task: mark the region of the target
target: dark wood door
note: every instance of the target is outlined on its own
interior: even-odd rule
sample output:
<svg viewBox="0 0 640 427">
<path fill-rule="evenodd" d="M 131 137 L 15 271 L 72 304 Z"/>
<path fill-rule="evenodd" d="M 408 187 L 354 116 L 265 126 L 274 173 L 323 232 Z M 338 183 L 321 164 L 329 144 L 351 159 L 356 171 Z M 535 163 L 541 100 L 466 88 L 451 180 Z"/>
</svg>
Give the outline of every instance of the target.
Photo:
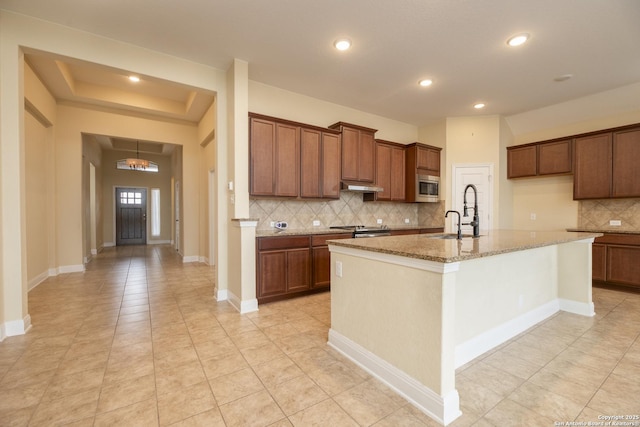
<svg viewBox="0 0 640 427">
<path fill-rule="evenodd" d="M 391 200 L 391 173 L 392 175 L 391 166 L 391 157 L 392 149 L 390 146 L 382 144 L 377 144 L 376 149 L 376 185 L 382 187 L 384 191 L 376 193 L 376 200 Z"/>
<path fill-rule="evenodd" d="M 574 199 L 586 199 L 609 198 L 611 193 L 612 161 L 612 133 L 606 133 L 576 139 L 574 143 Z"/>
<path fill-rule="evenodd" d="M 555 142 L 542 144 L 538 145 L 538 175 L 568 174 L 572 172 L 572 140 L 564 140 Z"/>
<path fill-rule="evenodd" d="M 359 177 L 358 174 L 359 152 L 359 142 L 360 134 L 358 130 L 346 128 L 342 128 L 342 179 L 357 181 Z"/>
<path fill-rule="evenodd" d="M 360 181 L 373 183 L 375 179 L 375 149 L 374 134 L 364 131 L 360 131 L 358 167 L 358 180 Z"/>
<path fill-rule="evenodd" d="M 537 172 L 537 148 L 534 144 L 533 146 L 519 147 L 516 148 L 512 147 L 508 147 L 507 149 L 508 179 L 514 178 L 527 177 L 535 176 Z"/>
<path fill-rule="evenodd" d="M 613 176 L 612 197 L 640 197 L 640 169 L 639 165 L 640 157 L 640 128 L 629 131 L 614 133 L 613 146 L 613 166 L 612 170 Z"/>
<path fill-rule="evenodd" d="M 304 198 L 316 198 L 321 197 L 320 183 L 321 167 L 322 132 L 311 129 L 301 128 L 300 146 L 301 156 L 301 179 L 300 196 Z"/>
<path fill-rule="evenodd" d="M 299 127 L 286 124 L 276 123 L 276 135 L 275 168 L 276 175 L 275 184 L 275 196 L 297 197 L 299 193 L 300 150 Z"/>
<path fill-rule="evenodd" d="M 592 280 L 602 281 L 606 281 L 606 245 L 594 243 L 592 246 Z"/>
<path fill-rule="evenodd" d="M 276 132 L 275 131 L 275 122 L 256 118 L 251 118 L 250 123 L 250 194 L 257 196 L 273 196 L 275 191 L 275 158 L 274 160 Z"/>
<path fill-rule="evenodd" d="M 394 147 L 391 151 L 391 200 L 400 201 L 405 201 L 405 154 L 403 148 Z"/>
<path fill-rule="evenodd" d="M 145 188 L 116 188 L 116 245 L 135 245 L 146 244 L 146 232 L 147 192 Z"/>
<path fill-rule="evenodd" d="M 606 281 L 640 288 L 640 247 L 635 246 L 607 245 Z"/>
<path fill-rule="evenodd" d="M 322 133 L 322 197 L 339 199 L 340 195 L 341 161 L 341 144 L 340 135 L 336 134 Z"/>
</svg>

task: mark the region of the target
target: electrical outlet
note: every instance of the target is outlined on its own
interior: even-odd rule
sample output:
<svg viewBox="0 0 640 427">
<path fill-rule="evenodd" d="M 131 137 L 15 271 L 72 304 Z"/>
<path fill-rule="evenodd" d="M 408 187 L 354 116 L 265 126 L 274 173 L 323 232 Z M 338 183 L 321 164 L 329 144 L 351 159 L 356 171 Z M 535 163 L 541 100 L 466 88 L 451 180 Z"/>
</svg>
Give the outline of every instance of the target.
<svg viewBox="0 0 640 427">
<path fill-rule="evenodd" d="M 610 226 L 621 226 L 622 224 L 621 225 L 621 220 L 610 220 L 609 223 Z"/>
<path fill-rule="evenodd" d="M 404 221 L 405 224 L 409 224 L 410 222 L 411 221 L 407 218 L 405 218 Z"/>
<path fill-rule="evenodd" d="M 270 227 L 273 227 L 271 228 L 275 227 L 275 221 L 271 221 L 270 223 Z"/>
<path fill-rule="evenodd" d="M 376 221 L 378 225 L 379 223 L 379 225 L 383 223 L 383 220 L 381 219 L 376 219 L 378 220 Z"/>
<path fill-rule="evenodd" d="M 337 277 L 342 277 L 343 275 L 342 261 L 336 261 L 335 268 Z"/>
<path fill-rule="evenodd" d="M 314 228 L 316 226 L 320 226 L 320 221 L 318 220 L 313 220 L 312 225 L 313 223 Z"/>
<path fill-rule="evenodd" d="M 530 216 L 530 220 L 536 220 L 536 213 L 531 213 Z"/>
</svg>

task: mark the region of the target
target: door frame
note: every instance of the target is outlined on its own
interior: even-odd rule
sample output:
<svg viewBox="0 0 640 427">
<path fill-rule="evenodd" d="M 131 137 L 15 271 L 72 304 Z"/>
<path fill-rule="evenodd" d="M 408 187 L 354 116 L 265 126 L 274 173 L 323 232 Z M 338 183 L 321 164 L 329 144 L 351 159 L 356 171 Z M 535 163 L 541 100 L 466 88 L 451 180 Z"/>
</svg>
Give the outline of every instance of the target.
<svg viewBox="0 0 640 427">
<path fill-rule="evenodd" d="M 137 186 L 127 185 L 114 185 L 112 190 L 113 212 L 113 232 L 112 237 L 114 246 L 117 246 L 117 188 L 128 189 L 128 188 L 135 189 L 145 189 L 148 198 L 149 191 L 149 187 L 142 186 L 138 185 Z M 148 225 L 149 221 L 145 221 L 145 245 L 149 244 L 148 243 L 149 228 Z M 145 209 L 145 214 L 148 219 L 149 216 L 149 205 L 147 201 Z"/>
<path fill-rule="evenodd" d="M 458 169 L 482 168 L 486 168 L 488 173 L 488 192 L 487 196 L 488 200 L 487 213 L 489 218 L 486 225 L 482 224 L 481 231 L 484 230 L 488 231 L 493 229 L 493 222 L 494 178 L 494 163 L 458 163 L 456 164 L 452 164 L 451 173 L 451 186 L 450 190 L 451 196 L 451 203 L 449 207 L 450 209 L 454 209 L 463 198 L 462 192 L 456 192 L 457 185 L 456 178 Z M 457 223 L 457 218 L 453 215 L 450 224 L 453 224 L 454 219 Z M 459 205 L 463 205 L 461 201 Z M 451 229 L 455 230 L 455 227 Z"/>
</svg>

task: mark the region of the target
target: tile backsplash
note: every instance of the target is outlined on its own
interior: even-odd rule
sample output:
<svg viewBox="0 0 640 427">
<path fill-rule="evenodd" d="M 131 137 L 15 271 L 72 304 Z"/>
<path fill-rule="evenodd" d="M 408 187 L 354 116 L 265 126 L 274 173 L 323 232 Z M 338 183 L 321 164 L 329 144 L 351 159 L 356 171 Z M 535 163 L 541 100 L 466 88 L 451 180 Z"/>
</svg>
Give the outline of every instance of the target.
<svg viewBox="0 0 640 427">
<path fill-rule="evenodd" d="M 270 221 L 287 221 L 290 229 L 303 229 L 312 228 L 314 219 L 320 221 L 320 227 L 326 228 L 336 225 L 376 225 L 377 219 L 382 219 L 384 224 L 390 226 L 444 227 L 444 200 L 437 203 L 404 203 L 382 202 L 363 202 L 363 195 L 359 193 L 342 191 L 339 199 L 328 201 L 310 201 L 267 199 L 251 199 L 250 204 L 250 216 L 259 220 L 257 230 L 270 230 Z M 409 224 L 405 224 L 405 219 L 409 219 Z"/>
<path fill-rule="evenodd" d="M 627 230 L 640 231 L 640 199 L 634 198 L 632 199 L 612 199 L 584 200 L 579 203 L 578 220 L 578 228 L 596 229 Z M 621 220 L 621 226 L 610 226 L 609 220 Z"/>
</svg>

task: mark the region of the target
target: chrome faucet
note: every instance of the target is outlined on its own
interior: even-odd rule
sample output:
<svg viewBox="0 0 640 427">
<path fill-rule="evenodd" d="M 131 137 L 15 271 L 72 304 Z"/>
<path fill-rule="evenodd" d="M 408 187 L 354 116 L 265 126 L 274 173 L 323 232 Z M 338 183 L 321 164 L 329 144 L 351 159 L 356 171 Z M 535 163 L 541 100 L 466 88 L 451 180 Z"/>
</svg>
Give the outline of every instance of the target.
<svg viewBox="0 0 640 427">
<path fill-rule="evenodd" d="M 447 218 L 449 213 L 453 213 L 457 214 L 458 218 L 457 229 L 457 239 L 460 240 L 462 239 L 461 232 L 461 217 L 459 212 L 454 210 L 450 210 L 445 213 L 445 218 Z"/>
<path fill-rule="evenodd" d="M 464 192 L 463 203 L 464 203 L 463 214 L 464 217 L 468 217 L 467 196 L 467 191 L 470 187 L 474 193 L 474 204 L 473 208 L 474 212 L 472 221 L 468 223 L 463 223 L 463 225 L 471 225 L 473 228 L 473 237 L 479 237 L 479 231 L 480 227 L 478 209 L 478 197 L 477 188 L 472 184 L 468 184 L 465 188 Z"/>
</svg>

